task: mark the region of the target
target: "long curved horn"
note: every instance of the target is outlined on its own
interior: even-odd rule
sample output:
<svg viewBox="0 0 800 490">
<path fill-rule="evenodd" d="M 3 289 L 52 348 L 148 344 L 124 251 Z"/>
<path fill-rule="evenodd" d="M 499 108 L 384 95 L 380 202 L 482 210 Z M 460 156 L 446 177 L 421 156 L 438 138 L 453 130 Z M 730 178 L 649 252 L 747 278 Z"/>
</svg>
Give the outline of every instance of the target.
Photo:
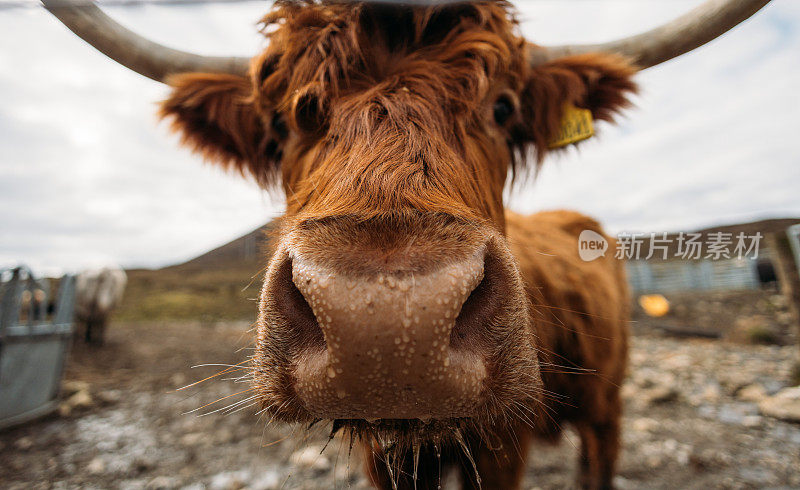
<svg viewBox="0 0 800 490">
<path fill-rule="evenodd" d="M 99 51 L 115 61 L 140 74 L 159 82 L 164 82 L 169 75 L 184 72 L 210 72 L 240 74 L 246 74 L 249 59 L 236 57 L 215 57 L 203 56 L 169 48 L 140 36 L 122 26 L 105 14 L 92 1 L 58 0 L 41 0 L 42 4 L 69 29 Z"/>
<path fill-rule="evenodd" d="M 581 45 L 568 45 L 547 47 L 531 45 L 529 60 L 532 65 L 538 65 L 560 57 L 591 52 L 608 52 L 620 54 L 631 59 L 633 63 L 641 69 L 646 69 L 679 56 L 697 48 L 720 36 L 750 17 L 772 0 L 709 0 L 696 8 L 668 23 L 644 33 L 605 43 Z"/>
</svg>

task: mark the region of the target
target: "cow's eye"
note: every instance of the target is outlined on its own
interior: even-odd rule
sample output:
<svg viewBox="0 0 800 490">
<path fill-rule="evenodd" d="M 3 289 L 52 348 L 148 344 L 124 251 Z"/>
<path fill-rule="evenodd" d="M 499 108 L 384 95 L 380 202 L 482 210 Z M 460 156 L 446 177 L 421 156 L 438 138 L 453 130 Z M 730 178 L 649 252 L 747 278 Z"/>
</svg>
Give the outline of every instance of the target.
<svg viewBox="0 0 800 490">
<path fill-rule="evenodd" d="M 263 62 L 259 71 L 259 82 L 263 83 L 266 79 L 268 77 L 276 70 L 278 61 L 277 57 L 269 57 Z"/>
<path fill-rule="evenodd" d="M 513 103 L 507 96 L 502 96 L 496 100 L 493 109 L 493 113 L 495 121 L 498 125 L 504 125 L 511 117 L 514 114 L 515 110 Z"/>
<path fill-rule="evenodd" d="M 323 129 L 326 123 L 327 116 L 324 103 L 319 97 L 314 94 L 308 93 L 301 96 L 297 101 L 295 106 L 294 117 L 298 128 L 303 131 L 309 133 L 316 133 Z"/>
<path fill-rule="evenodd" d="M 285 139 L 288 135 L 288 129 L 286 123 L 282 114 L 276 113 L 273 117 L 271 122 L 271 126 L 274 133 L 279 139 Z"/>
</svg>

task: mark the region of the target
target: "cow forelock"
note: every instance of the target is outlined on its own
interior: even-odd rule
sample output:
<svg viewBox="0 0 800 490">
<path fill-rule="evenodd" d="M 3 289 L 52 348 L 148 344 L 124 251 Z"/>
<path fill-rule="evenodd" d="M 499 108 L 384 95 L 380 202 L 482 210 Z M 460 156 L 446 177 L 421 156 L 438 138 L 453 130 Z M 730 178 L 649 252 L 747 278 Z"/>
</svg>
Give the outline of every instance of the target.
<svg viewBox="0 0 800 490">
<path fill-rule="evenodd" d="M 508 128 L 496 126 L 491 107 L 502 90 L 517 91 L 523 76 L 523 40 L 514 33 L 515 24 L 504 2 L 437 8 L 390 7 L 371 5 L 312 5 L 281 2 L 264 20 L 271 47 L 253 63 L 252 75 L 256 99 L 262 112 L 268 126 L 289 124 L 293 130 L 282 142 L 282 176 L 290 213 L 318 217 L 322 214 L 352 214 L 369 217 L 405 209 L 447 213 L 462 217 L 488 219 L 502 229 L 502 190 L 513 154 Z"/>
<path fill-rule="evenodd" d="M 501 192 L 505 175 L 507 149 L 478 129 L 453 120 L 449 128 L 423 127 L 424 122 L 411 113 L 402 114 L 399 121 L 387 116 L 383 121 L 368 121 L 358 118 L 308 147 L 301 144 L 292 150 L 296 155 L 287 155 L 290 163 L 283 167 L 284 182 L 289 198 L 288 213 L 317 217 L 322 213 L 335 214 L 354 214 L 366 217 L 407 209 L 431 212 L 442 212 L 462 217 L 500 219 L 502 215 Z M 420 112 L 428 103 L 418 100 L 402 105 Z M 446 117 L 432 106 L 428 112 L 431 117 Z"/>
</svg>

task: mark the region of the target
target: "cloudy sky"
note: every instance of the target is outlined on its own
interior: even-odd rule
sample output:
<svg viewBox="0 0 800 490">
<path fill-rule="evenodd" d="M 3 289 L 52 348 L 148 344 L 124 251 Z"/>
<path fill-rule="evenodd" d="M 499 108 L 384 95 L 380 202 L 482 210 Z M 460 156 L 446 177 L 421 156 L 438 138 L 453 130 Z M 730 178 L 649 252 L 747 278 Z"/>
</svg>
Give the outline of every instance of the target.
<svg viewBox="0 0 800 490">
<path fill-rule="evenodd" d="M 0 267 L 24 261 L 42 272 L 77 269 L 92 264 L 115 262 L 128 266 L 156 267 L 182 261 L 243 234 L 281 213 L 282 202 L 235 176 L 222 173 L 179 147 L 175 138 L 154 116 L 156 102 L 166 96 L 165 88 L 124 69 L 90 48 L 40 8 L 0 9 Z M 800 94 L 800 1 L 775 0 L 759 15 L 712 44 L 638 76 L 643 91 L 618 127 L 600 126 L 601 136 L 547 163 L 536 181 L 510 193 L 509 206 L 523 212 L 562 207 L 581 210 L 600 219 L 612 231 L 669 231 L 769 217 L 800 215 Z M 163 44 L 204 54 L 251 55 L 264 46 L 254 24 L 271 2 L 257 1 L 228 4 L 107 8 L 107 12 L 128 27 Z M 519 3 L 524 34 L 541 44 L 600 41 L 650 28 L 699 4 L 699 0 L 537 0 Z"/>
</svg>

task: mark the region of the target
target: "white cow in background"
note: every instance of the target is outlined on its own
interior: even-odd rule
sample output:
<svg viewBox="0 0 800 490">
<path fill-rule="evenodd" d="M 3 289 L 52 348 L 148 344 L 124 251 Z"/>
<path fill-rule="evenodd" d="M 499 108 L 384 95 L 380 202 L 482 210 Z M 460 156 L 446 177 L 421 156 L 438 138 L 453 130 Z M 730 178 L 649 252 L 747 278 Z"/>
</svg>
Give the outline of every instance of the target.
<svg viewBox="0 0 800 490">
<path fill-rule="evenodd" d="M 127 275 L 121 268 L 113 266 L 98 269 L 86 270 L 78 274 L 76 281 L 75 319 L 77 324 L 81 325 L 85 332 L 85 342 L 93 344 L 103 344 L 105 327 L 111 312 L 121 301 L 127 281 Z"/>
</svg>

